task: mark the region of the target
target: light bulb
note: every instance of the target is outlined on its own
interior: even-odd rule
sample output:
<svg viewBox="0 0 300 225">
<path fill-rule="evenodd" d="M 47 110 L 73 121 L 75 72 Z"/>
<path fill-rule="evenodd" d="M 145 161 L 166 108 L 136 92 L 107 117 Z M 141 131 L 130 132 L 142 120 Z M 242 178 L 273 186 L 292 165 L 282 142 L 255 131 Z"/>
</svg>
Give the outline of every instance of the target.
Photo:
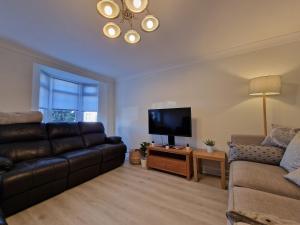
<svg viewBox="0 0 300 225">
<path fill-rule="evenodd" d="M 133 0 L 133 6 L 137 9 L 141 8 L 142 3 L 141 0 Z"/>
<path fill-rule="evenodd" d="M 121 31 L 120 27 L 116 24 L 112 22 L 110 22 L 106 24 L 103 28 L 103 33 L 104 33 L 106 37 L 111 38 L 116 38 L 120 36 L 121 32 Z"/>
<path fill-rule="evenodd" d="M 142 21 L 141 25 L 143 30 L 147 32 L 151 32 L 156 30 L 159 26 L 159 21 L 156 17 L 152 15 L 149 15 L 145 17 Z"/>
<path fill-rule="evenodd" d="M 129 37 L 129 41 L 131 42 L 135 42 L 136 39 L 134 35 L 132 33 Z"/>
<path fill-rule="evenodd" d="M 126 32 L 124 38 L 126 42 L 130 44 L 134 44 L 138 43 L 141 39 L 141 38 L 138 32 L 134 30 L 130 30 Z"/>
<path fill-rule="evenodd" d="M 104 11 L 106 15 L 111 16 L 113 12 L 112 7 L 108 5 L 107 4 L 104 8 Z"/>
<path fill-rule="evenodd" d="M 147 28 L 152 29 L 154 25 L 154 24 L 152 20 L 148 20 L 146 24 Z"/>
<path fill-rule="evenodd" d="M 116 35 L 116 32 L 114 28 L 110 27 L 108 30 L 109 35 L 113 37 L 114 36 Z"/>
</svg>

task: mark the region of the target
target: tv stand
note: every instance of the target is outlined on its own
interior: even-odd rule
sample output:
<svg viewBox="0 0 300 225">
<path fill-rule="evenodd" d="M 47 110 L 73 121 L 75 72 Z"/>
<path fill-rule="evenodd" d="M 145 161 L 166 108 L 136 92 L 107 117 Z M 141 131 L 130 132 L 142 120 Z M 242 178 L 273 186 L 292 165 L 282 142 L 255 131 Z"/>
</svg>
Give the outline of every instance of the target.
<svg viewBox="0 0 300 225">
<path fill-rule="evenodd" d="M 189 180 L 191 179 L 193 168 L 192 154 L 192 150 L 190 148 L 189 150 L 185 148 L 181 149 L 175 149 L 173 148 L 167 149 L 163 147 L 148 147 L 148 151 L 147 168 L 150 169 L 152 168 L 184 176 Z"/>
</svg>

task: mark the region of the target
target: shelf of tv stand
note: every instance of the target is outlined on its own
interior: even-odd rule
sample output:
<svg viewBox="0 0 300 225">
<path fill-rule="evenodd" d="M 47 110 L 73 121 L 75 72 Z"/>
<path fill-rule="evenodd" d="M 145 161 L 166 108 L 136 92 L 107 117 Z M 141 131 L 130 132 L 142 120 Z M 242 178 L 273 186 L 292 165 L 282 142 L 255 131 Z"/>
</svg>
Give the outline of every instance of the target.
<svg viewBox="0 0 300 225">
<path fill-rule="evenodd" d="M 180 149 L 175 149 L 173 148 L 167 149 L 163 147 L 149 147 L 148 150 L 148 156 L 147 165 L 148 169 L 155 169 L 184 176 L 188 179 L 191 179 L 193 168 L 192 161 L 192 150 L 188 150 L 184 148 Z"/>
</svg>

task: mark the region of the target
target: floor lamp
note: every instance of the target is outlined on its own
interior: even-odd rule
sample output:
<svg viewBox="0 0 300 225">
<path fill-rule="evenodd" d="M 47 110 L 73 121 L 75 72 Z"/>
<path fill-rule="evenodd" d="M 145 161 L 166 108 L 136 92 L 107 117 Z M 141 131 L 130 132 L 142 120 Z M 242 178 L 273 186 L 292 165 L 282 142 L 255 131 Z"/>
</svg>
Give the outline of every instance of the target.
<svg viewBox="0 0 300 225">
<path fill-rule="evenodd" d="M 255 78 L 251 80 L 250 79 L 249 90 L 249 94 L 252 96 L 262 96 L 263 102 L 263 109 L 264 129 L 264 135 L 267 136 L 267 116 L 266 97 L 268 96 L 275 95 L 279 95 L 281 92 L 281 77 L 277 75 L 273 75 L 269 76 L 264 76 Z"/>
</svg>

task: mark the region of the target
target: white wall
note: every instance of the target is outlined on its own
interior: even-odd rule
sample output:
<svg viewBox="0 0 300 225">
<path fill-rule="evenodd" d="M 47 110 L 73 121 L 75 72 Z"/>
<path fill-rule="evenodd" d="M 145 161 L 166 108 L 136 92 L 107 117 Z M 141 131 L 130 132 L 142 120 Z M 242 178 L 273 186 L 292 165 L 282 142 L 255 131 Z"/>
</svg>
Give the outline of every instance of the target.
<svg viewBox="0 0 300 225">
<path fill-rule="evenodd" d="M 114 134 L 115 111 L 115 83 L 113 79 L 85 70 L 69 64 L 35 52 L 4 40 L 0 40 L 0 111 L 5 112 L 14 112 L 29 111 L 35 108 L 32 103 L 33 76 L 34 64 L 41 64 L 90 78 L 91 78 L 100 82 L 101 92 L 101 109 L 100 114 L 107 130 L 108 134 Z"/>
<path fill-rule="evenodd" d="M 191 106 L 193 119 L 193 138 L 176 138 L 178 144 L 190 143 L 195 147 L 202 147 L 201 140 L 211 138 L 216 140 L 217 148 L 221 150 L 227 150 L 227 142 L 232 134 L 263 134 L 262 109 L 262 100 L 258 97 L 249 97 L 248 92 L 248 79 L 258 76 L 267 75 L 282 75 L 284 85 L 281 97 L 268 98 L 268 112 L 269 124 L 274 123 L 290 126 L 300 126 L 300 94 L 299 90 L 300 78 L 300 42 L 287 44 L 232 57 L 208 62 L 195 64 L 176 69 L 172 69 L 155 73 L 151 75 L 124 80 L 118 80 L 117 85 L 117 108 L 116 113 L 117 133 L 123 137 L 129 148 L 138 148 L 140 142 L 154 139 L 159 143 L 161 138 L 148 136 L 148 124 L 147 112 L 148 108 Z"/>
</svg>

